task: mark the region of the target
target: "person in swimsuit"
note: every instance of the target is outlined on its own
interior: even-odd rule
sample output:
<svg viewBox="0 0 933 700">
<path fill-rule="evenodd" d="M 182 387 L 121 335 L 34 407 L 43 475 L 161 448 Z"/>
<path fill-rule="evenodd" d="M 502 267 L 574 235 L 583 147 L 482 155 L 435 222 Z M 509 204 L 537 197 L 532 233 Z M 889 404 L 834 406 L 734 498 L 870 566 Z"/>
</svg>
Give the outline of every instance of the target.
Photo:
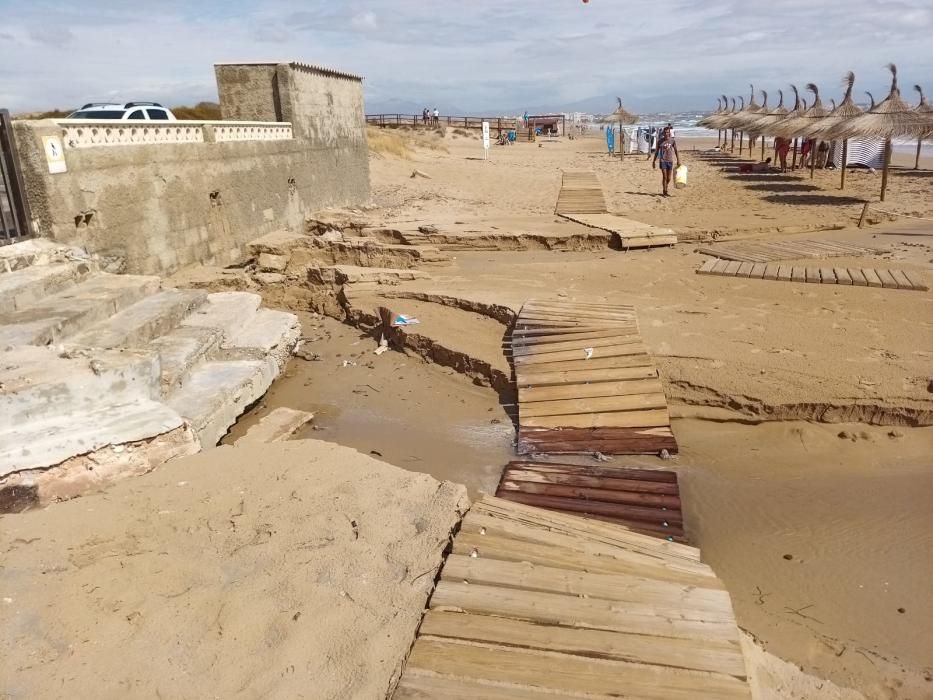
<svg viewBox="0 0 933 700">
<path fill-rule="evenodd" d="M 653 168 L 658 166 L 659 160 L 662 178 L 662 196 L 670 196 L 668 189 L 671 181 L 675 165 L 674 164 L 676 158 L 676 166 L 680 167 L 680 160 L 676 142 L 672 135 L 672 127 L 665 127 L 658 141 L 654 155 Z"/>
<path fill-rule="evenodd" d="M 786 172 L 787 168 L 787 158 L 791 145 L 791 140 L 784 137 L 776 137 L 774 140 L 774 146 L 776 154 L 781 165 L 782 172 Z"/>
</svg>

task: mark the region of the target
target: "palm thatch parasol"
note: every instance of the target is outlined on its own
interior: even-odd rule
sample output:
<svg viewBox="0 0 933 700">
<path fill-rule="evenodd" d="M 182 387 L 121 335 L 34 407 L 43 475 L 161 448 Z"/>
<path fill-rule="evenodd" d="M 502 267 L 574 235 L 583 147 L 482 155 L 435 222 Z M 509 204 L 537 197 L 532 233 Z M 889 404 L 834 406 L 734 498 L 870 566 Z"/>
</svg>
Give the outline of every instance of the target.
<svg viewBox="0 0 933 700">
<path fill-rule="evenodd" d="M 611 113 L 603 116 L 599 121 L 603 123 L 612 125 L 619 124 L 619 151 L 624 158 L 623 138 L 624 139 L 623 125 L 633 125 L 637 123 L 640 117 L 631 113 L 623 108 L 621 97 L 617 97 L 618 107 Z"/>
<path fill-rule="evenodd" d="M 734 151 L 734 147 L 736 131 L 736 121 L 740 119 L 745 107 L 744 97 L 740 96 L 736 98 L 732 98 L 733 107 L 730 113 L 726 115 L 722 122 L 724 130 L 732 129 L 731 147 L 731 151 Z M 738 109 L 736 109 L 736 102 L 738 99 Z"/>
<path fill-rule="evenodd" d="M 865 91 L 865 94 L 869 97 L 870 101 L 870 103 L 869 110 L 870 110 L 875 108 L 876 104 L 875 98 L 874 98 L 872 93 L 868 91 Z"/>
<path fill-rule="evenodd" d="M 731 123 L 733 130 L 739 129 L 740 133 L 740 155 L 742 154 L 744 137 L 747 132 L 747 125 L 753 122 L 762 115 L 762 106 L 755 101 L 755 90 L 753 85 L 750 85 L 750 98 L 748 104 L 734 116 Z M 753 136 L 749 133 L 749 151 L 751 151 L 753 140 Z M 767 97 L 766 93 L 763 93 L 766 101 Z"/>
<path fill-rule="evenodd" d="M 708 115 L 698 120 L 696 126 L 705 128 L 709 128 L 709 121 L 716 116 L 722 114 L 725 108 L 722 97 L 717 97 L 717 109 L 712 112 Z"/>
<path fill-rule="evenodd" d="M 705 128 L 715 128 L 719 130 L 724 129 L 726 120 L 735 112 L 735 100 L 733 99 L 731 110 L 729 107 L 729 99 L 723 94 L 721 98 L 724 107 L 716 113 L 709 116 L 703 120 Z"/>
<path fill-rule="evenodd" d="M 897 80 L 897 67 L 889 63 L 888 67 L 893 77 L 888 97 L 867 112 L 839 124 L 826 132 L 826 138 L 849 138 L 853 137 L 880 138 L 885 140 L 884 164 L 880 200 L 884 201 L 887 183 L 891 152 L 891 139 L 901 136 L 921 136 L 929 130 L 931 121 L 927 114 L 918 113 L 901 98 Z"/>
<path fill-rule="evenodd" d="M 779 96 L 779 104 L 772 110 L 760 112 L 759 117 L 755 120 L 747 127 L 749 131 L 761 134 L 767 134 L 768 127 L 786 118 L 788 111 L 784 106 L 784 95 L 783 90 L 778 90 Z M 794 90 L 796 95 L 796 87 L 791 86 Z M 795 99 L 799 104 L 799 96 Z"/>
<path fill-rule="evenodd" d="M 827 116 L 802 129 L 801 135 L 818 138 L 830 132 L 839 125 L 864 113 L 854 102 L 852 95 L 855 78 L 854 72 L 849 71 L 844 78 L 843 84 L 846 88 L 842 102 Z M 841 177 L 840 189 L 844 189 L 845 183 L 848 139 L 844 137 L 843 142 Z"/>
<path fill-rule="evenodd" d="M 919 113 L 933 118 L 933 105 L 929 104 L 920 85 L 914 85 L 914 89 L 920 94 L 920 101 L 915 110 Z M 914 170 L 919 169 L 919 163 L 923 138 L 933 137 L 933 124 L 930 131 L 918 137 L 915 166 Z"/>
<path fill-rule="evenodd" d="M 818 87 L 812 83 L 808 83 L 805 88 L 814 94 L 814 100 L 811 106 L 802 113 L 796 116 L 788 115 L 788 118 L 774 125 L 771 129 L 771 133 L 778 136 L 791 137 L 802 135 L 805 130 L 813 125 L 815 121 L 828 116 L 830 112 L 823 106 L 820 96 Z"/>
</svg>

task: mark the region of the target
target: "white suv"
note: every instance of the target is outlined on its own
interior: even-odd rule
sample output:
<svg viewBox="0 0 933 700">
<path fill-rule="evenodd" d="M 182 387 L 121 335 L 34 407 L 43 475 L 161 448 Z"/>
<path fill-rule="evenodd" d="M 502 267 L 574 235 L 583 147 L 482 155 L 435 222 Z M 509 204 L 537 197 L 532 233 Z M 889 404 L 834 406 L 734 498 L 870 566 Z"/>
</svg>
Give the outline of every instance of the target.
<svg viewBox="0 0 933 700">
<path fill-rule="evenodd" d="M 145 120 L 176 121 L 175 117 L 170 110 L 155 102 L 130 102 L 125 104 L 115 103 L 88 103 L 78 110 L 69 115 L 68 119 L 115 120 Z"/>
</svg>

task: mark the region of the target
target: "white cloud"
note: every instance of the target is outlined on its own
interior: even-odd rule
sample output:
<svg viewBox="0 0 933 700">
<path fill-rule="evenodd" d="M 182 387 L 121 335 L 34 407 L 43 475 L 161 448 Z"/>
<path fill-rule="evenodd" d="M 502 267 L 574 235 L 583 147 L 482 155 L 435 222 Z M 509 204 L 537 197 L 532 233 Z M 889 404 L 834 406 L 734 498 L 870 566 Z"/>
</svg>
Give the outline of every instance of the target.
<svg viewBox="0 0 933 700">
<path fill-rule="evenodd" d="M 933 54 L 928 47 L 933 15 L 929 0 L 852 0 L 839 4 L 823 0 L 773 0 L 763 3 L 740 0 L 669 0 L 662 5 L 634 5 L 611 0 L 549 2 L 544 13 L 541 4 L 479 0 L 467 2 L 427 2 L 420 0 L 234 0 L 195 3 L 172 0 L 128 6 L 107 0 L 84 0 L 80 3 L 18 3 L 17 12 L 7 12 L 0 37 L 2 107 L 21 110 L 78 104 L 105 96 L 187 102 L 215 96 L 212 62 L 235 60 L 297 60 L 332 65 L 366 76 L 367 99 L 373 102 L 399 98 L 474 109 L 567 103 L 596 95 L 622 95 L 626 100 L 653 99 L 662 107 L 676 95 L 688 96 L 680 107 L 714 105 L 716 94 L 745 94 L 749 81 L 774 93 L 789 83 L 817 82 L 832 97 L 845 70 L 855 70 L 859 89 L 885 93 L 887 76 L 882 66 L 893 60 L 901 70 L 902 86 L 925 81 L 933 74 Z"/>
</svg>

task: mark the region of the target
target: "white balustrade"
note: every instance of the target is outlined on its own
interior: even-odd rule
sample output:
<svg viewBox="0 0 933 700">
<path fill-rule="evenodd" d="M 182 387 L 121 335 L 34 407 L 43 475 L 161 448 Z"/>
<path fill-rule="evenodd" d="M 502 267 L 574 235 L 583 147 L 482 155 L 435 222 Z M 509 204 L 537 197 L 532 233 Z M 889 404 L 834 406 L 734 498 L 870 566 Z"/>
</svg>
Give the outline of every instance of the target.
<svg viewBox="0 0 933 700">
<path fill-rule="evenodd" d="M 153 121 L 81 120 L 76 119 L 58 121 L 63 130 L 63 141 L 67 149 L 107 146 L 118 146 L 160 144 L 203 143 L 213 140 L 217 142 L 286 140 L 293 138 L 292 125 L 286 122 L 182 121 L 157 122 Z M 206 133 L 210 128 L 213 132 L 213 139 Z"/>
</svg>

